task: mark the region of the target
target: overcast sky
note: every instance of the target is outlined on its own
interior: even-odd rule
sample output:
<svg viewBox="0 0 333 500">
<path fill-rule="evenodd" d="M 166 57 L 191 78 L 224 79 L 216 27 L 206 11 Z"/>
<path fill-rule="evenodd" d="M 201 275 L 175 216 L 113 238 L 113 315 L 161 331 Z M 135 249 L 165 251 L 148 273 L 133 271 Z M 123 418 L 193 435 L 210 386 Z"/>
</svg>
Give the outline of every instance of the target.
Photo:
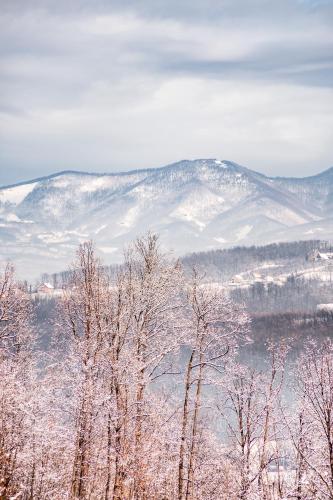
<svg viewBox="0 0 333 500">
<path fill-rule="evenodd" d="M 267 174 L 301 176 L 319 172 L 333 165 L 332 145 L 333 141 L 333 0 L 108 0 L 53 0 L 1 0 L 0 51 L 1 55 L 0 150 L 0 184 L 6 184 L 67 169 L 106 172 L 164 165 L 181 159 L 212 158 L 229 159 Z"/>
</svg>

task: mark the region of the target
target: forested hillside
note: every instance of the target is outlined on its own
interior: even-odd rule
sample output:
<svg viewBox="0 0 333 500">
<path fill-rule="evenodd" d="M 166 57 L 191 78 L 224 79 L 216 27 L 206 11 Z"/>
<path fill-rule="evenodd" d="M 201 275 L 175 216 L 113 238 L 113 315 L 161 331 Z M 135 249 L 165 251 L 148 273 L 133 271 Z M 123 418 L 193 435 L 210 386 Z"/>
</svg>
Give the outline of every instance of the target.
<svg viewBox="0 0 333 500">
<path fill-rule="evenodd" d="M 131 244 L 120 267 L 111 270 L 100 262 L 91 242 L 80 245 L 73 267 L 63 276 L 62 293 L 56 296 L 29 293 L 27 286 L 16 281 L 13 268 L 8 264 L 0 275 L 0 498 L 39 500 L 59 499 L 109 500 L 239 500 L 296 498 L 322 500 L 333 496 L 333 440 L 331 431 L 333 424 L 333 370 L 332 315 L 323 311 L 312 314 L 248 314 L 243 305 L 233 300 L 225 287 L 207 282 L 197 270 L 185 272 L 179 261 L 169 259 L 160 251 L 156 236 L 149 234 Z"/>
</svg>

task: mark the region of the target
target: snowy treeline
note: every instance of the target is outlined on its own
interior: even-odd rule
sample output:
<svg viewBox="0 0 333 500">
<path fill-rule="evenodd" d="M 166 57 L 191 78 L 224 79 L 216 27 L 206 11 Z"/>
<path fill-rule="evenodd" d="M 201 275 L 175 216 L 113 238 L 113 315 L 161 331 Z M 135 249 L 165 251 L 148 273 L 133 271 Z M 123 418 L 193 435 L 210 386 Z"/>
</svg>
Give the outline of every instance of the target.
<svg viewBox="0 0 333 500">
<path fill-rule="evenodd" d="M 312 313 L 316 311 L 318 304 L 325 303 L 333 303 L 333 282 L 324 282 L 317 279 L 306 279 L 291 275 L 284 284 L 269 283 L 266 285 L 260 282 L 257 282 L 248 287 L 240 287 L 234 288 L 231 292 L 231 296 L 234 301 L 246 304 L 247 309 L 254 313 L 263 312 L 268 313 L 305 312 Z"/>
<path fill-rule="evenodd" d="M 311 268 L 312 264 L 306 264 L 307 256 L 311 254 L 315 249 L 326 251 L 332 248 L 327 241 L 313 240 L 306 241 L 285 242 L 259 246 L 241 246 L 228 249 L 221 249 L 202 252 L 192 253 L 181 258 L 181 261 L 185 270 L 190 273 L 194 266 L 202 271 L 206 278 L 206 281 L 228 280 L 238 273 L 244 272 L 257 265 L 267 262 L 281 262 L 292 271 L 307 266 Z M 43 273 L 41 277 L 41 282 L 49 282 L 56 288 L 68 280 L 69 276 L 69 271 L 64 271 L 59 273 Z M 119 266 L 107 266 L 108 272 L 112 275 L 117 272 Z"/>
<path fill-rule="evenodd" d="M 293 402 L 284 403 L 285 368 L 290 347 L 287 341 L 267 344 L 268 368 L 262 371 L 240 364 L 236 353 L 250 338 L 250 321 L 244 309 L 225 296 L 219 288 L 203 284 L 201 275 L 195 270 L 185 279 L 180 262 L 169 262 L 159 250 L 157 237 L 148 235 L 133 244 L 126 253 L 124 264 L 112 279 L 96 257 L 91 242 L 80 246 L 63 295 L 57 302 L 52 345 L 42 354 L 35 341 L 32 304 L 23 288 L 15 280 L 13 269 L 8 265 L 0 278 L 0 499 L 112 499 L 116 500 L 273 499 L 277 498 L 318 499 L 333 498 L 333 346 L 329 340 L 317 345 L 309 341 L 294 366 Z"/>
<path fill-rule="evenodd" d="M 327 241 L 313 240 L 305 241 L 283 242 L 260 246 L 242 246 L 229 249 L 221 249 L 195 253 L 188 255 L 182 259 L 184 266 L 190 269 L 194 266 L 200 267 L 205 270 L 206 274 L 209 279 L 230 279 L 233 275 L 247 270 L 255 265 L 271 261 L 276 263 L 280 262 L 298 269 L 304 266 L 308 255 L 312 253 L 316 248 L 325 251 L 331 247 Z"/>
</svg>

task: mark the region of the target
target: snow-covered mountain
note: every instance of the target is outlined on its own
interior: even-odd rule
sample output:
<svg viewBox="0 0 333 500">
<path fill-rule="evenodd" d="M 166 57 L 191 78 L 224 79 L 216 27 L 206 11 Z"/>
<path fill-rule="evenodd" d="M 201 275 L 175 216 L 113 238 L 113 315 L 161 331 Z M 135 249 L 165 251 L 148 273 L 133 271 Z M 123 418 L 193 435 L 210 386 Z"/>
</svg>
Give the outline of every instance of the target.
<svg viewBox="0 0 333 500">
<path fill-rule="evenodd" d="M 304 178 L 271 178 L 231 162 L 212 159 L 200 159 L 175 163 L 162 168 L 142 170 L 115 174 L 92 174 L 68 171 L 11 186 L 0 188 L 0 258 L 13 260 L 21 274 L 28 276 L 38 275 L 42 271 L 55 271 L 65 268 L 79 242 L 88 239 L 94 239 L 106 262 L 120 261 L 124 244 L 150 229 L 160 233 L 162 243 L 177 254 L 198 250 L 301 239 L 333 239 L 333 168 L 315 176 Z"/>
</svg>

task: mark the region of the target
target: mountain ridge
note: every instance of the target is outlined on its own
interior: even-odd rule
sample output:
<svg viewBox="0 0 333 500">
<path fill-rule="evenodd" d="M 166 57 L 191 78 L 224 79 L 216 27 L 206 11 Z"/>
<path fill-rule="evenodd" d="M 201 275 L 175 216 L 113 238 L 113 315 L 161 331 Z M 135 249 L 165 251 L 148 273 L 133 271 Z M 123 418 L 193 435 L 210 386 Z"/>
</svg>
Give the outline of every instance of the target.
<svg viewBox="0 0 333 500">
<path fill-rule="evenodd" d="M 163 166 L 129 170 L 113 172 L 96 172 L 68 169 L 55 172 L 51 174 L 8 184 L 0 185 L 0 190 L 15 187 L 26 184 L 30 184 L 41 181 L 50 179 L 69 174 L 78 175 L 96 176 L 100 177 L 107 176 L 116 176 L 127 175 L 135 173 L 163 170 L 169 167 L 178 165 L 185 162 L 200 161 L 218 161 L 241 168 L 269 179 L 284 180 L 297 180 L 311 179 L 328 174 L 333 175 L 333 166 L 312 175 L 302 177 L 292 176 L 270 176 L 266 174 L 238 164 L 230 160 L 219 160 L 216 158 L 204 158 L 200 159 L 192 160 L 185 159 L 172 163 Z"/>
<path fill-rule="evenodd" d="M 0 188 L 0 260 L 11 258 L 20 270 L 35 274 L 37 270 L 56 271 L 66 266 L 80 242 L 92 238 L 106 261 L 119 261 L 124 245 L 149 229 L 160 233 L 162 246 L 179 254 L 191 251 L 225 248 L 241 244 L 246 245 L 271 243 L 276 238 L 280 241 L 289 241 L 294 234 L 298 239 L 329 238 L 333 236 L 333 223 L 331 215 L 333 206 L 333 168 L 310 177 L 270 177 L 227 160 L 209 159 L 184 160 L 161 167 L 114 173 L 97 173 L 68 170 Z"/>
</svg>

